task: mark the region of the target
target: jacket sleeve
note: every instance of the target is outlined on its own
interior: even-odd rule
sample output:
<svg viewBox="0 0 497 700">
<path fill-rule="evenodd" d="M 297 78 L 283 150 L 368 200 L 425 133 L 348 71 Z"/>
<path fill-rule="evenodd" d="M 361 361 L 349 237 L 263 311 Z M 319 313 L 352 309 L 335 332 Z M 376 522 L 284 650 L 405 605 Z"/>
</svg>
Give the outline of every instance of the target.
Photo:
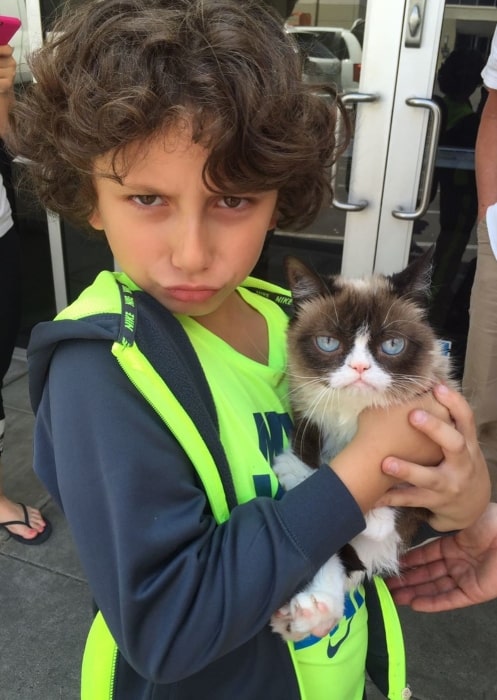
<svg viewBox="0 0 497 700">
<path fill-rule="evenodd" d="M 331 469 L 324 467 L 278 501 L 260 497 L 235 508 L 229 521 L 219 526 L 214 520 L 194 468 L 162 421 L 128 380 L 111 354 L 108 341 L 76 341 L 62 342 L 54 354 L 37 415 L 35 431 L 35 469 L 65 513 L 93 595 L 123 655 L 142 676 L 159 683 L 171 683 L 191 675 L 253 637 L 268 623 L 271 614 L 303 586 L 332 554 L 364 528 L 364 519 L 355 501 Z"/>
</svg>

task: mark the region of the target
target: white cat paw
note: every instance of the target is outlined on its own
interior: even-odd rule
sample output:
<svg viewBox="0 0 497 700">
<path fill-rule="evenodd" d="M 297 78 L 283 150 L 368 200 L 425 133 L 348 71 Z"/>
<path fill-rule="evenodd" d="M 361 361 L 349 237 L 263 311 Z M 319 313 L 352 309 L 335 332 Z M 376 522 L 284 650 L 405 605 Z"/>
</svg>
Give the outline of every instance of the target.
<svg viewBox="0 0 497 700">
<path fill-rule="evenodd" d="M 381 507 L 372 510 L 367 513 L 365 518 L 366 522 L 366 527 L 361 534 L 363 536 L 376 541 L 383 541 L 395 531 L 395 510 L 388 507 Z"/>
<path fill-rule="evenodd" d="M 271 625 L 273 630 L 281 635 L 285 641 L 299 641 L 312 634 L 317 637 L 324 637 L 333 629 L 342 617 L 344 609 L 343 595 L 339 599 L 323 591 L 315 591 L 311 593 L 303 592 L 293 597 L 289 604 L 282 607 L 271 617 Z"/>
<path fill-rule="evenodd" d="M 277 477 L 279 482 L 286 491 L 290 490 L 309 477 L 315 470 L 309 467 L 303 462 L 290 450 L 286 450 L 275 458 L 273 465 L 273 469 Z"/>
</svg>

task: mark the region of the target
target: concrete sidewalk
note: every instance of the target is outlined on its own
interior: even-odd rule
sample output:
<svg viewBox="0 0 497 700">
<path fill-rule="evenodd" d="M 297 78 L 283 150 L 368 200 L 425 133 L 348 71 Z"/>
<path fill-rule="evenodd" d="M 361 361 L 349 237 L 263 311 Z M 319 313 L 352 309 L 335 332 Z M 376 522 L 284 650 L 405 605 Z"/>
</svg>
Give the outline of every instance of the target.
<svg viewBox="0 0 497 700">
<path fill-rule="evenodd" d="M 3 529 L 0 535 L 0 700 L 78 700 L 80 663 L 83 646 L 91 619 L 91 597 L 75 553 L 64 519 L 32 472 L 31 463 L 33 419 L 28 398 L 26 368 L 24 360 L 14 360 L 3 391 L 7 422 L 3 470 L 3 487 L 9 497 L 41 508 L 53 524 L 53 534 L 47 542 L 37 546 L 26 546 L 10 539 Z M 497 700 L 497 601 L 465 610 L 429 615 L 401 610 L 406 640 L 410 685 L 415 700 Z M 381 697 L 371 690 L 370 700 Z"/>
</svg>

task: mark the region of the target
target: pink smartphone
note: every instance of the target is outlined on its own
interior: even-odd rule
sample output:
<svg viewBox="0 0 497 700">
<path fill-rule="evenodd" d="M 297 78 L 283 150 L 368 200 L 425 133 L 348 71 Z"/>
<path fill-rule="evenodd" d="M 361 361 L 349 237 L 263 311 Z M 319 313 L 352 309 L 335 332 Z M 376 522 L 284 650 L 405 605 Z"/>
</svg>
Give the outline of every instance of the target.
<svg viewBox="0 0 497 700">
<path fill-rule="evenodd" d="M 10 40 L 14 35 L 21 25 L 21 21 L 16 17 L 4 16 L 0 16 L 0 46 L 8 44 Z"/>
</svg>

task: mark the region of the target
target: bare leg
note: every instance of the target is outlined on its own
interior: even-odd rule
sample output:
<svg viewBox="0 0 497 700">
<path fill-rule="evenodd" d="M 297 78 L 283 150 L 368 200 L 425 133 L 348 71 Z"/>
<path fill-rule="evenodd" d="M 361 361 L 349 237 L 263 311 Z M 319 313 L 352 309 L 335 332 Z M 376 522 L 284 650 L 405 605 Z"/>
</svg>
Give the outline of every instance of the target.
<svg viewBox="0 0 497 700">
<path fill-rule="evenodd" d="M 38 509 L 27 506 L 28 519 L 31 527 L 22 524 L 5 526 L 5 529 L 12 534 L 17 535 L 28 540 L 37 537 L 45 528 L 45 522 L 39 510 Z M 0 464 L 0 524 L 12 521 L 24 521 L 25 517 L 24 510 L 20 504 L 12 501 L 5 496 L 1 484 L 1 461 Z M 5 421 L 0 419 L 0 421 L 0 458 L 2 453 L 4 425 Z"/>
<path fill-rule="evenodd" d="M 5 426 L 5 416 L 1 391 L 3 380 L 10 364 L 15 344 L 21 312 L 21 264 L 19 239 L 16 231 L 13 227 L 4 236 L 0 237 L 0 326 L 2 330 L 0 337 L 0 460 L 3 452 L 3 437 Z M 45 522 L 38 509 L 27 507 L 27 519 L 31 526 L 23 525 L 10 525 L 4 528 L 12 534 L 28 540 L 36 538 L 46 527 Z M 0 524 L 12 521 L 25 521 L 25 514 L 21 505 L 9 499 L 4 495 L 1 483 L 1 462 L 0 464 Z M 0 188 L 3 182 L 0 176 Z"/>
</svg>

